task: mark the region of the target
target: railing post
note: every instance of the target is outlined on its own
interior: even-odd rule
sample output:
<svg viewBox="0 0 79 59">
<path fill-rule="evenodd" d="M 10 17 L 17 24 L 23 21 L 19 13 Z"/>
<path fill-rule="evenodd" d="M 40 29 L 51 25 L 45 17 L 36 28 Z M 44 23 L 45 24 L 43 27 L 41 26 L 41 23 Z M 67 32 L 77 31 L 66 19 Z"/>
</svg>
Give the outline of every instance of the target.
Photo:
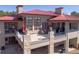
<svg viewBox="0 0 79 59">
<path fill-rule="evenodd" d="M 66 36 L 65 47 L 65 53 L 68 53 L 69 45 L 69 40 L 68 36 L 69 28 L 69 22 L 66 22 L 65 25 L 65 32 Z"/>
<path fill-rule="evenodd" d="M 24 34 L 24 54 L 31 54 L 31 47 L 30 42 L 31 38 L 30 40 L 30 34 L 26 34 L 25 36 Z"/>
<path fill-rule="evenodd" d="M 54 52 L 54 30 L 53 32 L 52 27 L 50 27 L 49 38 L 49 44 L 48 48 L 49 50 L 49 54 L 53 54 Z"/>
</svg>

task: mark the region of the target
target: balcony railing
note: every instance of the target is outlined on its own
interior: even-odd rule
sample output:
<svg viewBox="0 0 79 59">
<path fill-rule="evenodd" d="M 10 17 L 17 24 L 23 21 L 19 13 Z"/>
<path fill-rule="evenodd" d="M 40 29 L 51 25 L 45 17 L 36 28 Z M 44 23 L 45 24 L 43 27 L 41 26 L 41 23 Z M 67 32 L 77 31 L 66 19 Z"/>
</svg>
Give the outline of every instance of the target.
<svg viewBox="0 0 79 59">
<path fill-rule="evenodd" d="M 13 29 L 12 28 L 8 29 L 5 29 L 5 34 L 11 33 L 15 33 L 15 30 L 17 29 Z"/>
</svg>

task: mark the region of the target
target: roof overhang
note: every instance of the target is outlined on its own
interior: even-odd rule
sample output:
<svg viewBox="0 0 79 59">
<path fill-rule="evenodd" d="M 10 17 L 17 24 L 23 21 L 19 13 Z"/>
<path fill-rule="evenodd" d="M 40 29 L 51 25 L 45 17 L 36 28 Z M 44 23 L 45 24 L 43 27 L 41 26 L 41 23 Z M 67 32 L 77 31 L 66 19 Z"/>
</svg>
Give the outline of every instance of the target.
<svg viewBox="0 0 79 59">
<path fill-rule="evenodd" d="M 49 20 L 49 22 L 79 22 L 79 17 L 77 16 L 65 15 L 60 15 L 56 17 Z"/>
<path fill-rule="evenodd" d="M 18 16 L 0 16 L 0 21 L 16 21 L 17 17 Z"/>
<path fill-rule="evenodd" d="M 30 13 L 21 13 L 18 15 L 37 15 L 48 16 L 58 16 L 58 14 L 42 14 Z"/>
</svg>

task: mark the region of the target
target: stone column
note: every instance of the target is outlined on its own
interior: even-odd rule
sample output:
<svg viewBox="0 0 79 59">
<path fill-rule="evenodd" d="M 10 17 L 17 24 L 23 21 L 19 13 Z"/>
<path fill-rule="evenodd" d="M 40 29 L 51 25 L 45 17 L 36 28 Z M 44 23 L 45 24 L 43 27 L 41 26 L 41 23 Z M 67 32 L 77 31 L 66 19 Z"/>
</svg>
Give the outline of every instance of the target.
<svg viewBox="0 0 79 59">
<path fill-rule="evenodd" d="M 69 40 L 68 36 L 69 28 L 69 22 L 66 22 L 65 25 L 65 32 L 66 36 L 65 47 L 65 53 L 68 53 L 69 45 Z"/>
<path fill-rule="evenodd" d="M 34 27 L 35 29 L 34 24 L 34 19 L 32 19 L 33 21 L 32 29 L 34 32 Z"/>
<path fill-rule="evenodd" d="M 5 30 L 4 25 L 5 27 L 4 22 L 0 22 L 0 48 L 5 47 Z"/>
<path fill-rule="evenodd" d="M 52 31 L 52 27 L 50 27 L 49 38 L 49 45 L 48 50 L 49 48 L 49 53 L 52 54 L 54 53 L 54 31 Z"/>
<path fill-rule="evenodd" d="M 77 36 L 78 34 L 77 39 L 77 46 L 75 47 L 79 48 L 79 22 L 78 25 L 78 29 Z"/>
<path fill-rule="evenodd" d="M 30 35 L 28 34 L 26 35 L 24 35 L 24 54 L 31 54 L 31 47 L 30 42 L 31 38 L 30 40 Z"/>
</svg>

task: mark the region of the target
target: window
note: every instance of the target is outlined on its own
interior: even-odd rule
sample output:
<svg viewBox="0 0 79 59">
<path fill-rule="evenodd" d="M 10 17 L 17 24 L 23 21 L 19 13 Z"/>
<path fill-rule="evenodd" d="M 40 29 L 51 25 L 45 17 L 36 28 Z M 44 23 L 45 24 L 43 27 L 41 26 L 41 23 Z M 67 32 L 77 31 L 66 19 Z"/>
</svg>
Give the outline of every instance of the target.
<svg viewBox="0 0 79 59">
<path fill-rule="evenodd" d="M 41 25 L 41 21 L 40 17 L 35 17 L 33 18 L 29 16 L 30 17 L 26 17 L 26 21 L 27 29 L 32 30 L 33 23 L 34 21 L 34 26 L 35 28 L 33 29 L 39 29 Z"/>
<path fill-rule="evenodd" d="M 8 38 L 5 38 L 5 41 L 8 41 Z"/>
<path fill-rule="evenodd" d="M 49 29 L 48 24 L 47 22 L 42 22 L 42 30 L 43 34 L 48 34 Z"/>
<path fill-rule="evenodd" d="M 65 31 L 65 23 L 63 22 L 59 23 L 57 23 L 55 29 L 56 29 L 56 33 L 64 33 Z"/>
<path fill-rule="evenodd" d="M 15 23 L 9 22 L 5 22 L 5 33 L 14 33 L 16 26 L 15 28 Z"/>
<path fill-rule="evenodd" d="M 41 25 L 41 19 L 38 17 L 34 19 L 34 23 L 35 29 L 39 29 Z"/>
<path fill-rule="evenodd" d="M 26 17 L 26 24 L 28 29 L 31 30 L 32 30 L 33 19 L 30 17 Z"/>
<path fill-rule="evenodd" d="M 69 26 L 70 30 L 75 29 L 77 29 L 77 23 L 70 23 Z"/>
</svg>

